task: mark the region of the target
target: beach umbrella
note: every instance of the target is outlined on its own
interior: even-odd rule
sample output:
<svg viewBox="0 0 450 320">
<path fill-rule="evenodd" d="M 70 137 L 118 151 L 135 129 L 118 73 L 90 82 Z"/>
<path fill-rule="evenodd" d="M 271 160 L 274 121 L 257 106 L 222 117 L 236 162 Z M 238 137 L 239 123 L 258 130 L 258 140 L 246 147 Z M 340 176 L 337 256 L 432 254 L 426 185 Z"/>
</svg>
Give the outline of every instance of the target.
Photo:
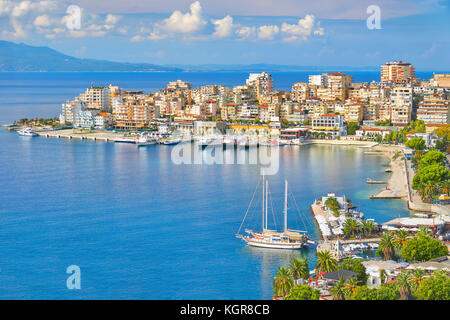
<svg viewBox="0 0 450 320">
<path fill-rule="evenodd" d="M 406 269 L 411 270 L 416 269 L 416 267 L 412 265 L 408 265 L 410 266 L 406 267 Z"/>
</svg>

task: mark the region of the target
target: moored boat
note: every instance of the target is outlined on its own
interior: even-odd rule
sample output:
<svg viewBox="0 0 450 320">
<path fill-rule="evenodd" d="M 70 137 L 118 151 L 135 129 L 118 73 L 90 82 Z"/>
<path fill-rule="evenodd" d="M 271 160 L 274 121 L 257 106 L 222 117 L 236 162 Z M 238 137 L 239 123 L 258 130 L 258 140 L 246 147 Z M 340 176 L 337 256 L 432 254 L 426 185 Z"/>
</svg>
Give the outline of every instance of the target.
<svg viewBox="0 0 450 320">
<path fill-rule="evenodd" d="M 37 132 L 36 134 L 30 127 L 27 127 L 23 129 L 18 131 L 18 134 L 24 136 L 30 136 L 32 137 L 37 136 Z"/>
<path fill-rule="evenodd" d="M 313 242 L 309 240 L 309 235 L 304 231 L 290 230 L 287 225 L 287 213 L 288 209 L 287 205 L 288 185 L 287 179 L 285 183 L 284 221 L 283 229 L 281 232 L 273 230 L 269 230 L 267 220 L 268 213 L 269 191 L 268 181 L 264 181 L 263 177 L 263 185 L 262 218 L 262 231 L 254 231 L 246 228 L 245 232 L 249 235 L 243 235 L 239 234 L 240 229 L 236 235 L 236 236 L 246 242 L 247 245 L 255 247 L 278 249 L 286 249 L 291 250 L 300 249 Z M 247 216 L 248 210 L 246 214 Z"/>
</svg>

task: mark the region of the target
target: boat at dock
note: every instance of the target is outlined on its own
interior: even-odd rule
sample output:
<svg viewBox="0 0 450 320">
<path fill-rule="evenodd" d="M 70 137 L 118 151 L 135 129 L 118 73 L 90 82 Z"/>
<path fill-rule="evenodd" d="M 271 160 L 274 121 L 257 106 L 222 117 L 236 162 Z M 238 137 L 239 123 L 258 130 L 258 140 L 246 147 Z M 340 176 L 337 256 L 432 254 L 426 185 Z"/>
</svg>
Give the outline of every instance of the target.
<svg viewBox="0 0 450 320">
<path fill-rule="evenodd" d="M 286 179 L 285 184 L 284 218 L 283 231 L 269 230 L 267 220 L 268 213 L 269 191 L 269 185 L 267 179 L 266 181 L 263 176 L 262 183 L 262 231 L 257 231 L 246 229 L 245 231 L 248 235 L 243 235 L 239 234 L 241 227 L 235 237 L 242 239 L 247 245 L 255 247 L 277 249 L 284 249 L 293 250 L 300 249 L 314 242 L 308 239 L 311 237 L 304 231 L 292 230 L 287 227 L 287 214 L 288 208 L 287 204 L 288 192 L 288 183 Z M 251 205 L 251 201 L 249 207 L 241 224 L 242 227 Z"/>
<path fill-rule="evenodd" d="M 366 181 L 367 184 L 386 184 L 386 182 L 384 181 L 379 181 L 370 179 L 372 178 L 367 178 Z"/>
<path fill-rule="evenodd" d="M 139 141 L 135 138 L 116 138 L 114 141 L 114 142 L 119 143 L 130 143 L 135 144 Z"/>
<path fill-rule="evenodd" d="M 17 131 L 19 135 L 26 136 L 34 137 L 38 135 L 38 134 L 33 131 L 30 127 L 26 127 L 28 128 L 25 128 L 21 130 Z"/>
<path fill-rule="evenodd" d="M 167 145 L 174 145 L 179 144 L 182 140 L 179 138 L 171 137 L 173 138 L 168 138 L 163 141 L 162 140 L 162 144 Z"/>
<path fill-rule="evenodd" d="M 157 139 L 154 137 L 147 135 L 141 135 L 137 142 L 136 143 L 138 147 L 149 146 L 149 145 L 153 145 L 157 143 Z"/>
</svg>

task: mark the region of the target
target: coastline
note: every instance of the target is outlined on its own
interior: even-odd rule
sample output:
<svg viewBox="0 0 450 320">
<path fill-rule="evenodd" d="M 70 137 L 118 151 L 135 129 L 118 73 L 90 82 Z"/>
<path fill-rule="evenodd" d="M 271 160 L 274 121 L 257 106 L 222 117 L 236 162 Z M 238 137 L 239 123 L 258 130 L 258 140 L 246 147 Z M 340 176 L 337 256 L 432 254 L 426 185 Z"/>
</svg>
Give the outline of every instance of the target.
<svg viewBox="0 0 450 320">
<path fill-rule="evenodd" d="M 412 189 L 411 185 L 414 173 L 411 169 L 411 163 L 401 155 L 396 158 L 398 159 L 393 159 L 394 154 L 398 151 L 401 151 L 403 148 L 399 146 L 388 146 L 378 145 L 378 146 L 371 148 L 378 151 L 383 155 L 390 159 L 390 166 L 392 173 L 387 182 L 386 188 L 381 190 L 376 194 L 369 197 L 372 199 L 397 199 L 406 201 L 409 209 L 415 211 L 429 212 L 441 215 L 450 216 L 450 206 L 446 206 L 434 204 L 424 203 L 416 191 Z"/>
</svg>

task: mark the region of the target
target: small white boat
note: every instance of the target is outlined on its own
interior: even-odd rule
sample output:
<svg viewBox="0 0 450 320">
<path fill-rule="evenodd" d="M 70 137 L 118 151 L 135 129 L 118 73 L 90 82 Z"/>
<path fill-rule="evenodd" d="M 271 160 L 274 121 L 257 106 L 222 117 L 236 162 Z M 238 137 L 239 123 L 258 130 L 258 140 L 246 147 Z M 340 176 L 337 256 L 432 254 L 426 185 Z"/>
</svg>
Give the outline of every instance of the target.
<svg viewBox="0 0 450 320">
<path fill-rule="evenodd" d="M 118 138 L 114 140 L 117 143 L 131 143 L 135 144 L 139 141 L 137 139 L 133 138 Z"/>
<path fill-rule="evenodd" d="M 30 127 L 28 127 L 23 129 L 19 131 L 18 130 L 18 134 L 24 136 L 30 136 L 32 137 L 37 136 L 37 132 L 36 134 Z"/>
<path fill-rule="evenodd" d="M 181 139 L 177 138 L 169 138 L 163 141 L 164 146 L 165 145 L 175 145 L 181 142 Z"/>
<path fill-rule="evenodd" d="M 142 136 L 138 139 L 137 144 L 138 147 L 152 145 L 156 144 L 157 142 L 156 138 L 146 135 L 140 135 Z"/>
</svg>

